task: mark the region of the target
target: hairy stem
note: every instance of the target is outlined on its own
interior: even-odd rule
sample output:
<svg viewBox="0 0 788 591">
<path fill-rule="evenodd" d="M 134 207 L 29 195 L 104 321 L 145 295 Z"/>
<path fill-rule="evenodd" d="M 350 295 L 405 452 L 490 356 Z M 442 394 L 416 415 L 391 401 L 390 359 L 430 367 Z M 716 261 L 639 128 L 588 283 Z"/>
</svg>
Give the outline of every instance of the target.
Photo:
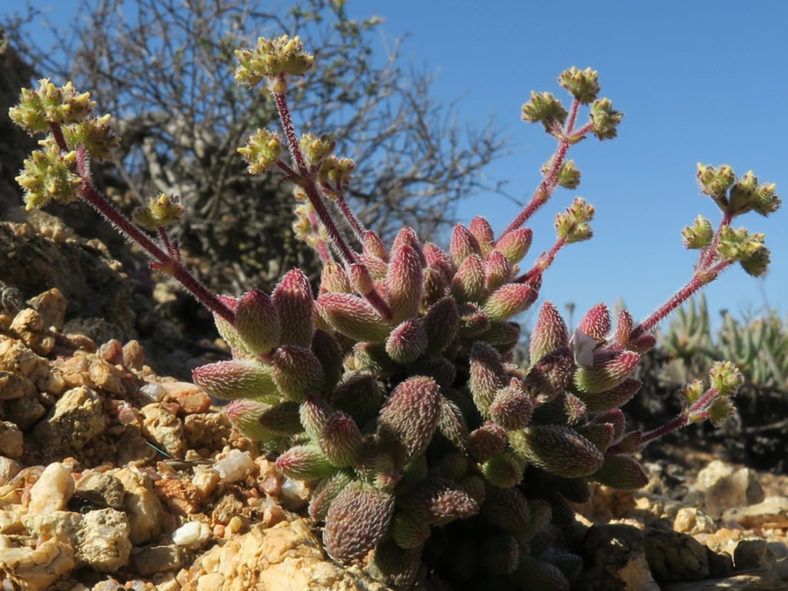
<svg viewBox="0 0 788 591">
<path fill-rule="evenodd" d="M 521 227 L 544 203 L 548 201 L 558 184 L 558 175 L 572 141 L 572 133 L 580 103 L 576 98 L 572 103 L 566 125 L 563 131 L 550 168 L 528 204 L 503 232 L 501 237 Z"/>
</svg>

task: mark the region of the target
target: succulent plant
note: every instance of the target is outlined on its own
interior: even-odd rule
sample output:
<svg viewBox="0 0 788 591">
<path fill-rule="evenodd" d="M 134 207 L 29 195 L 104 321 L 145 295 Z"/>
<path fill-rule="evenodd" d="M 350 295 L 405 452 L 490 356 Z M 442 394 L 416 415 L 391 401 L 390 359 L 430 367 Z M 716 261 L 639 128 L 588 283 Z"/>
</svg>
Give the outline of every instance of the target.
<svg viewBox="0 0 788 591">
<path fill-rule="evenodd" d="M 520 328 L 512 319 L 536 302 L 544 275 L 564 246 L 589 239 L 594 208 L 580 196 L 555 217 L 556 241 L 528 267 L 522 267 L 533 233 L 522 226 L 561 186 L 576 188 L 581 174 L 566 157 L 569 147 L 593 133 L 600 140 L 613 138 L 622 116 L 600 92 L 596 71 L 571 68 L 558 81 L 573 97 L 568 110 L 550 93 L 534 93 L 522 109 L 523 120 L 540 123 L 559 144 L 530 203 L 498 237 L 483 216 L 455 227 L 447 250 L 421 241 L 411 228 L 403 227 L 389 246 L 359 224 L 344 198 L 354 163 L 335 156 L 331 137 L 296 136 L 286 97 L 289 79 L 303 74 L 313 64 L 298 38 L 284 36 L 238 52 L 237 80 L 252 87 L 266 79 L 282 122 L 283 136 L 262 130 L 238 150 L 253 175 L 274 167 L 293 182 L 297 208 L 296 234 L 314 247 L 324 263 L 321 285 L 316 295 L 301 270 L 289 270 L 270 295 L 254 289 L 237 298 L 211 294 L 188 273 L 164 227 L 179 212 L 176 199 L 155 197 L 137 218 L 158 234 L 158 242 L 123 217 L 102 197 L 90 179 L 87 156 L 104 157 L 113 143 L 106 118 L 92 118 L 89 97 L 44 80 L 38 91 L 26 91 L 10 116 L 32 132 L 52 132 L 18 178 L 31 208 L 55 198 L 84 198 L 152 256 L 154 269 L 172 275 L 213 313 L 218 331 L 231 348 L 233 358 L 194 369 L 194 381 L 214 396 L 231 400 L 226 415 L 240 432 L 279 454 L 275 465 L 289 478 L 316 481 L 308 513 L 322 524 L 326 552 L 337 562 L 362 561 L 374 575 L 397 587 L 410 587 L 418 575 L 422 556 L 441 558 L 439 539 L 447 527 L 473 521 L 474 529 L 451 543 L 463 555 L 480 551 L 480 561 L 454 565 L 442 575 L 460 581 L 487 574 L 520 589 L 535 581 L 544 589 L 567 589 L 579 560 L 551 550 L 546 527 L 572 517 L 569 502 L 587 500 L 589 480 L 629 490 L 645 485 L 647 476 L 633 454 L 651 441 L 692 421 L 723 421 L 731 412 L 730 400 L 741 383 L 741 373 L 728 362 L 712 365 L 707 388 L 699 380 L 686 386 L 687 408 L 671 422 L 647 432 L 628 431 L 620 407 L 636 394 L 641 383 L 633 377 L 641 355 L 656 344 L 652 330 L 659 321 L 735 261 L 753 275 L 764 272 L 769 259 L 762 235 L 729 228 L 732 218 L 752 209 L 765 215 L 779 206 L 773 185 L 761 185 L 749 174 L 737 180 L 728 167 L 699 167 L 699 182 L 724 213 L 716 232 L 703 217 L 684 231 L 685 246 L 701 250 L 693 277 L 674 297 L 638 325 L 624 309 L 613 322 L 607 305 L 599 304 L 587 311 L 571 335 L 553 303 L 542 302 L 530 341 L 528 362 L 518 365 L 512 362 Z M 577 121 L 582 105 L 590 105 L 587 123 Z"/>
</svg>

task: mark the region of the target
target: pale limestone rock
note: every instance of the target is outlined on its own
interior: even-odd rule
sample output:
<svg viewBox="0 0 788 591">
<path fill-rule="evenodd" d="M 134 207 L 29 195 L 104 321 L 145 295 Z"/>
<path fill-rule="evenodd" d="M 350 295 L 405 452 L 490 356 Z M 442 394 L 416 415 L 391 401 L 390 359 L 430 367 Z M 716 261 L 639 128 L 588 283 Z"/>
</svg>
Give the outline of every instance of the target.
<svg viewBox="0 0 788 591">
<path fill-rule="evenodd" d="M 291 522 L 282 522 L 268 529 L 257 524 L 248 533 L 230 538 L 224 545 L 214 547 L 198 558 L 188 572 L 183 572 L 177 576 L 184 590 L 197 591 L 235 591 L 262 590 L 337 591 L 382 591 L 389 588 L 349 569 L 344 569 L 325 559 L 319 542 L 304 521 L 298 520 Z"/>
<path fill-rule="evenodd" d="M 48 290 L 28 300 L 26 303 L 38 312 L 46 326 L 59 330 L 63 328 L 67 304 L 66 299 L 59 289 L 55 287 Z"/>
<path fill-rule="evenodd" d="M 155 494 L 149 477 L 133 467 L 126 467 L 115 473 L 115 477 L 122 483 L 126 493 L 124 499 L 124 507 L 129 520 L 129 537 L 133 545 L 140 545 L 154 540 L 162 533 L 162 525 L 163 511 L 160 503 Z"/>
<path fill-rule="evenodd" d="M 42 542 L 35 549 L 26 547 L 5 549 L 0 554 L 0 574 L 4 575 L 10 582 L 20 588 L 32 591 L 43 591 L 49 588 L 53 583 L 73 569 L 76 565 L 73 554 L 73 549 L 54 538 Z"/>
<path fill-rule="evenodd" d="M 52 350 L 55 344 L 55 338 L 54 334 L 48 327 L 41 315 L 35 310 L 31 308 L 25 308 L 18 313 L 14 318 L 9 329 L 14 334 L 26 345 L 36 353 L 43 356 L 48 355 Z"/>
<path fill-rule="evenodd" d="M 703 533 L 714 531 L 716 525 L 714 520 L 711 517 L 694 507 L 683 507 L 678 510 L 674 519 L 674 530 L 679 532 L 692 534 Z"/>
<path fill-rule="evenodd" d="M 11 505 L 5 509 L 0 509 L 0 534 L 16 535 L 24 532 L 25 528 L 22 522 L 22 518 L 24 509 L 22 505 Z"/>
<path fill-rule="evenodd" d="M 181 458 L 186 450 L 183 423 L 160 403 L 152 403 L 142 407 L 141 412 L 144 418 L 142 428 L 144 433 L 159 447 L 172 456 Z"/>
<path fill-rule="evenodd" d="M 122 370 L 103 359 L 96 358 L 91 359 L 88 370 L 88 374 L 91 382 L 95 387 L 117 396 L 121 396 L 125 394 L 125 388 L 122 382 L 123 375 Z"/>
<path fill-rule="evenodd" d="M 8 484 L 18 474 L 22 467 L 19 463 L 10 458 L 0 455 L 0 486 Z"/>
<path fill-rule="evenodd" d="M 730 509 L 723 514 L 723 521 L 734 521 L 739 523 L 746 528 L 765 527 L 788 528 L 788 497 L 774 496 L 770 496 L 759 503 L 746 507 Z"/>
<path fill-rule="evenodd" d="M 43 514 L 63 509 L 75 491 L 75 483 L 70 471 L 64 464 L 56 462 L 46 467 L 30 490 L 30 502 L 28 508 L 29 514 Z"/>
<path fill-rule="evenodd" d="M 755 472 L 747 468 L 736 469 L 732 466 L 718 460 L 714 460 L 705 468 L 699 472 L 696 485 L 698 489 L 704 492 L 705 509 L 712 515 L 718 516 L 725 510 L 731 508 L 750 505 L 761 502 L 764 497 L 763 491 L 757 480 L 757 476 Z"/>
</svg>

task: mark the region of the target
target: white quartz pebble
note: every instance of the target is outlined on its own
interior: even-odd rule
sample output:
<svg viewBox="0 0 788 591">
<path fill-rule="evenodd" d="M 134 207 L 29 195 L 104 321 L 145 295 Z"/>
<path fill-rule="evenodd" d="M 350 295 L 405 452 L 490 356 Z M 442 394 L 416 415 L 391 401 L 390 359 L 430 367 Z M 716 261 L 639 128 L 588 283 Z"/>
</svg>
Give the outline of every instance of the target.
<svg viewBox="0 0 788 591">
<path fill-rule="evenodd" d="M 63 509 L 75 491 L 75 482 L 70 471 L 65 465 L 56 462 L 47 466 L 30 490 L 30 501 L 27 512 L 32 515 L 45 514 Z"/>
</svg>

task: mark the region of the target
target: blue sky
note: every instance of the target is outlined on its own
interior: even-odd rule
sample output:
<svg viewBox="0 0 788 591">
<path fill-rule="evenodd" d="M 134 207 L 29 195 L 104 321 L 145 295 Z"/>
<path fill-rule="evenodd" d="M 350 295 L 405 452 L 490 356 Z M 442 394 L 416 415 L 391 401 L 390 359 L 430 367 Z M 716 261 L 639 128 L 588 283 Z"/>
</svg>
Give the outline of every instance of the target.
<svg viewBox="0 0 788 591">
<path fill-rule="evenodd" d="M 788 79 L 783 68 L 788 55 L 788 2 L 773 0 L 746 3 L 721 0 L 638 2 L 552 0 L 548 2 L 413 0 L 392 1 L 348 0 L 347 11 L 360 18 L 375 14 L 385 19 L 379 39 L 380 51 L 392 39 L 407 34 L 401 57 L 435 72 L 434 96 L 445 103 L 455 101 L 459 120 L 483 126 L 491 117 L 509 139 L 510 155 L 495 162 L 487 171 L 492 179 L 507 181 L 506 192 L 525 203 L 540 181 L 539 168 L 553 152 L 556 142 L 537 126 L 520 121 L 520 108 L 532 90 L 549 91 L 564 99 L 555 77 L 568 66 L 597 68 L 603 92 L 625 116 L 615 141 L 586 140 L 569 151 L 584 177 L 576 191 L 561 190 L 528 224 L 534 231 L 534 244 L 525 265 L 554 242 L 553 216 L 579 194 L 596 206 L 593 240 L 567 247 L 546 274 L 541 296 L 562 308 L 568 301 L 577 304 L 576 317 L 597 302 L 615 303 L 621 297 L 637 320 L 645 317 L 690 279 L 697 252 L 683 249 L 679 231 L 700 213 L 717 223 L 720 214 L 709 198 L 701 195 L 695 181 L 696 163 L 730 164 L 739 176 L 752 168 L 762 182 L 777 182 L 778 193 L 788 198 Z M 711 311 L 726 308 L 735 313 L 767 304 L 788 313 L 788 210 L 787 206 L 766 219 L 751 213 L 734 223 L 766 233 L 773 260 L 768 277 L 756 281 L 737 267 L 730 269 L 705 290 Z M 478 194 L 460 205 L 460 222 L 479 214 L 486 215 L 498 232 L 520 211 L 512 202 L 494 194 Z M 38 0 L 36 6 L 57 6 L 56 19 L 67 18 L 76 3 Z"/>
<path fill-rule="evenodd" d="M 489 168 L 490 177 L 508 180 L 506 192 L 524 201 L 540 183 L 539 169 L 556 147 L 540 126 L 522 123 L 519 109 L 533 89 L 566 96 L 556 82 L 557 75 L 570 65 L 598 69 L 603 92 L 625 116 L 613 141 L 586 140 L 569 151 L 584 175 L 577 191 L 561 190 L 530 222 L 534 235 L 533 258 L 554 241 L 553 216 L 579 194 L 595 205 L 594 239 L 565 248 L 545 277 L 542 296 L 562 307 L 568 301 L 576 302 L 578 314 L 600 300 L 611 305 L 621 297 L 638 320 L 644 318 L 690 279 L 697 252 L 683 249 L 679 231 L 700 213 L 718 222 L 718 210 L 708 197 L 701 195 L 695 180 L 696 163 L 730 164 L 739 176 L 752 168 L 762 182 L 777 182 L 778 193 L 788 199 L 788 78 L 783 74 L 788 53 L 788 3 L 777 0 L 745 3 L 719 0 L 641 2 L 579 1 L 521 2 L 444 0 L 381 2 L 348 0 L 348 10 L 360 16 L 374 13 L 386 19 L 382 30 L 391 37 L 409 34 L 402 48 L 403 57 L 436 70 L 435 95 L 446 101 L 456 100 L 459 117 L 482 125 L 491 115 L 510 139 L 511 154 Z M 710 310 L 726 308 L 734 312 L 767 302 L 785 314 L 788 309 L 788 206 L 766 219 L 751 213 L 733 223 L 766 233 L 773 260 L 768 278 L 756 280 L 735 266 L 705 289 Z M 500 232 L 519 211 L 513 203 L 493 195 L 481 194 L 467 200 L 460 208 L 462 222 L 481 212 Z"/>
</svg>

